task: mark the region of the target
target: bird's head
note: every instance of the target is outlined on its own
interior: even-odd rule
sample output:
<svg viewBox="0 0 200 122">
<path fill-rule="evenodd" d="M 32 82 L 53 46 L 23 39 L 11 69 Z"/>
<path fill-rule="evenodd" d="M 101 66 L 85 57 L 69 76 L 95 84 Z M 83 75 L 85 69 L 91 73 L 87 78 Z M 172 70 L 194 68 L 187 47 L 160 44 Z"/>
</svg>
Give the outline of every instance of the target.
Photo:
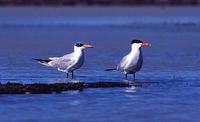
<svg viewBox="0 0 200 122">
<path fill-rule="evenodd" d="M 138 47 L 138 48 L 146 46 L 151 46 L 151 44 L 147 42 L 144 42 L 140 40 L 135 39 L 131 41 L 132 48 L 133 47 Z"/>
<path fill-rule="evenodd" d="M 94 47 L 90 44 L 85 44 L 78 42 L 74 45 L 75 50 L 76 49 L 81 50 L 88 48 L 92 48 Z"/>
</svg>

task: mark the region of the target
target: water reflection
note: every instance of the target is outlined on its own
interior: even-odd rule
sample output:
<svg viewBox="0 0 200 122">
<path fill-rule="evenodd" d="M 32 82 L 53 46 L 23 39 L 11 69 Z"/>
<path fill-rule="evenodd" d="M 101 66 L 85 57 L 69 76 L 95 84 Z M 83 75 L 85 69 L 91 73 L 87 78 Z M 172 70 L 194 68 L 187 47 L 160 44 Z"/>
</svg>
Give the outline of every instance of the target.
<svg viewBox="0 0 200 122">
<path fill-rule="evenodd" d="M 132 87 L 127 87 L 125 90 L 125 92 L 130 93 L 135 93 L 136 91 L 136 87 L 134 86 L 130 86 Z"/>
</svg>

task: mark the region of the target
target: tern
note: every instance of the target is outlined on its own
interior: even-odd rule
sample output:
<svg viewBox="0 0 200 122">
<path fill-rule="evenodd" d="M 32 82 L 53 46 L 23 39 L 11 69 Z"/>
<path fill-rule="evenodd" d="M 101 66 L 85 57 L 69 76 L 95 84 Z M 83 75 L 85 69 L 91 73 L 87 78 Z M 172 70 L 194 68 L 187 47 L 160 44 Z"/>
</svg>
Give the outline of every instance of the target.
<svg viewBox="0 0 200 122">
<path fill-rule="evenodd" d="M 48 59 L 47 60 L 34 58 L 32 59 L 38 61 L 38 63 L 42 64 L 43 65 L 55 68 L 57 68 L 58 71 L 61 71 L 67 73 L 67 78 L 69 78 L 69 73 L 71 73 L 72 80 L 74 77 L 74 71 L 78 69 L 83 65 L 84 61 L 84 49 L 89 48 L 93 48 L 93 46 L 89 44 L 83 44 L 78 42 L 74 46 L 74 52 L 70 53 L 71 54 L 67 54 L 61 57 L 51 57 Z"/>
<path fill-rule="evenodd" d="M 140 71 L 141 68 L 143 64 L 143 56 L 142 52 L 141 47 L 146 46 L 151 46 L 151 44 L 146 42 L 142 42 L 144 41 L 134 39 L 134 40 L 131 41 L 131 50 L 127 55 L 123 57 L 119 64 L 118 64 L 116 68 L 108 69 L 105 70 L 107 71 L 111 71 L 116 70 L 124 73 L 125 74 L 125 78 L 127 79 L 127 75 L 129 74 L 133 74 L 134 79 L 135 81 L 135 76 L 136 72 Z"/>
</svg>

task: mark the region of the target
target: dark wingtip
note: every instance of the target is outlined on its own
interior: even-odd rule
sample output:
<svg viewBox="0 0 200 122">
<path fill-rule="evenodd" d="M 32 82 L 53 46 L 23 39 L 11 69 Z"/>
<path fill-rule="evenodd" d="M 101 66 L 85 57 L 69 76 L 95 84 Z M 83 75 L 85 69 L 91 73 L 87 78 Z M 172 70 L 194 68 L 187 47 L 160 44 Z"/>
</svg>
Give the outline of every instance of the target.
<svg viewBox="0 0 200 122">
<path fill-rule="evenodd" d="M 116 68 L 113 68 L 109 69 L 104 70 L 106 71 L 111 71 L 118 70 Z"/>
<path fill-rule="evenodd" d="M 30 59 L 35 60 L 37 58 L 32 58 Z"/>
<path fill-rule="evenodd" d="M 47 63 L 51 61 L 52 60 L 46 60 L 42 59 L 32 58 L 32 59 L 42 63 Z"/>
<path fill-rule="evenodd" d="M 40 59 L 34 58 L 31 59 L 33 60 L 40 61 Z"/>
</svg>

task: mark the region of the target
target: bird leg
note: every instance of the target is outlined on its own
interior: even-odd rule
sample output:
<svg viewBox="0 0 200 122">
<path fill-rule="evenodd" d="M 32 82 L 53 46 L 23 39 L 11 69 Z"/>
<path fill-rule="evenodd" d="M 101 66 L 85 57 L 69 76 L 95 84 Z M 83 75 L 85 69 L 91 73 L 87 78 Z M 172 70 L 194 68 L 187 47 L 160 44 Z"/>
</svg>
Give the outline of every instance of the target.
<svg viewBox="0 0 200 122">
<path fill-rule="evenodd" d="M 125 74 L 125 78 L 127 81 L 127 74 Z"/>
<path fill-rule="evenodd" d="M 69 78 L 69 73 L 67 71 L 67 78 Z"/>
<path fill-rule="evenodd" d="M 134 81 L 135 79 L 135 73 L 133 73 Z"/>
<path fill-rule="evenodd" d="M 71 73 L 72 79 L 74 79 L 74 74 L 72 70 L 72 75 Z"/>
</svg>

